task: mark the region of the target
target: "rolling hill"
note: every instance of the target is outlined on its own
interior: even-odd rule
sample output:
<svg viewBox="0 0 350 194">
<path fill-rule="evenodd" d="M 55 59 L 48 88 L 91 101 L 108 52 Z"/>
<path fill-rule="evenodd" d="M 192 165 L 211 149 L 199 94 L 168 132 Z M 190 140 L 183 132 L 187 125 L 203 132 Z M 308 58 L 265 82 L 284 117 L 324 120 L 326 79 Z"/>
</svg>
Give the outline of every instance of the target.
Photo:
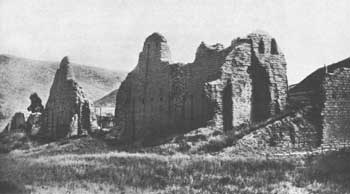
<svg viewBox="0 0 350 194">
<path fill-rule="evenodd" d="M 95 106 L 104 107 L 113 107 L 114 109 L 116 101 L 116 97 L 118 90 L 117 88 L 116 90 L 114 90 L 103 97 L 95 101 L 94 104 Z"/>
<path fill-rule="evenodd" d="M 29 97 L 31 93 L 36 92 L 42 99 L 44 107 L 49 94 L 49 91 L 59 62 L 40 61 L 28 59 L 7 55 L 0 55 L 0 131 L 4 128 L 10 117 L 14 112 L 21 111 L 27 113 L 26 109 L 30 103 Z M 93 101 L 97 100 L 119 87 L 120 82 L 121 82 L 126 74 L 124 72 L 108 70 L 100 68 L 74 64 L 72 65 L 76 80 L 85 91 L 89 99 Z"/>
</svg>

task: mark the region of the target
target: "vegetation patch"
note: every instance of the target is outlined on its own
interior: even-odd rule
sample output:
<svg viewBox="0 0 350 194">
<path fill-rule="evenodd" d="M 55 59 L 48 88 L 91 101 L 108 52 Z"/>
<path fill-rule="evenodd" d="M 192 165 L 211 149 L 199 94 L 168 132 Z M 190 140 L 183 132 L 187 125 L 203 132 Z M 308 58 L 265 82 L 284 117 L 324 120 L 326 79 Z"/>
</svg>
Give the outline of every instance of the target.
<svg viewBox="0 0 350 194">
<path fill-rule="evenodd" d="M 237 155 L 231 156 L 223 152 L 216 154 L 193 154 L 175 153 L 171 155 L 162 155 L 155 153 L 134 153 L 113 151 L 93 152 L 86 153 L 80 152 L 76 153 L 72 150 L 68 153 L 57 151 L 68 145 L 72 146 L 72 141 L 56 147 L 46 148 L 46 152 L 40 152 L 36 150 L 27 151 L 26 153 L 18 151 L 5 155 L 1 155 L 0 180 L 4 180 L 8 183 L 19 183 L 25 185 L 23 192 L 42 193 L 63 193 L 67 192 L 82 193 L 247 193 L 251 194 L 266 193 L 350 193 L 350 188 L 348 183 L 350 171 L 345 163 L 349 160 L 349 152 L 343 151 L 340 157 L 334 157 L 337 153 L 331 153 L 326 156 L 316 156 L 304 158 L 297 157 L 271 158 L 255 154 Z M 342 162 L 345 169 L 342 174 L 340 169 L 335 171 L 331 169 L 324 171 L 323 164 L 329 164 L 328 168 Z"/>
</svg>

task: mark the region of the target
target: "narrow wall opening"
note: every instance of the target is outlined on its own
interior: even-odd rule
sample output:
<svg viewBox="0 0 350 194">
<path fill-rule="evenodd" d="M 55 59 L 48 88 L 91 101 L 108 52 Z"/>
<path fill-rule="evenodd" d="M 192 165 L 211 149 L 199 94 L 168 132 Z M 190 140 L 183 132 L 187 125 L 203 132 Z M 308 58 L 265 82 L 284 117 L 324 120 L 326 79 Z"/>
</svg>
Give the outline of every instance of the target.
<svg viewBox="0 0 350 194">
<path fill-rule="evenodd" d="M 135 107 L 136 109 L 135 104 L 135 98 L 133 98 L 132 101 L 132 111 L 131 115 L 132 113 L 132 119 L 131 117 L 132 123 L 132 141 L 135 141 L 136 137 L 136 128 L 135 130 L 136 123 L 135 114 L 136 112 Z"/>
<path fill-rule="evenodd" d="M 271 54 L 279 54 L 278 51 L 277 44 L 275 39 L 272 39 L 271 42 Z"/>
<path fill-rule="evenodd" d="M 83 130 L 88 130 L 86 131 L 91 132 L 91 128 L 90 115 L 91 115 L 90 106 L 88 102 L 84 102 L 82 106 L 81 119 L 81 123 L 79 128 L 78 126 L 78 133 L 80 136 L 83 132 Z M 79 126 L 79 123 L 78 124 Z"/>
<path fill-rule="evenodd" d="M 265 48 L 263 40 L 261 39 L 259 43 L 258 50 L 260 54 L 264 54 L 265 52 Z"/>
<path fill-rule="evenodd" d="M 224 131 L 228 131 L 232 130 L 233 126 L 233 105 L 232 94 L 233 96 L 232 89 L 232 85 L 231 80 L 228 80 L 226 85 L 223 91 L 223 113 L 223 121 Z"/>
<path fill-rule="evenodd" d="M 269 78 L 268 74 L 264 68 L 259 63 L 256 58 L 256 60 L 253 60 L 252 69 L 252 81 L 253 85 L 252 98 L 252 121 L 256 123 L 257 122 L 265 120 L 270 117 L 270 112 L 271 98 L 269 88 Z"/>
</svg>

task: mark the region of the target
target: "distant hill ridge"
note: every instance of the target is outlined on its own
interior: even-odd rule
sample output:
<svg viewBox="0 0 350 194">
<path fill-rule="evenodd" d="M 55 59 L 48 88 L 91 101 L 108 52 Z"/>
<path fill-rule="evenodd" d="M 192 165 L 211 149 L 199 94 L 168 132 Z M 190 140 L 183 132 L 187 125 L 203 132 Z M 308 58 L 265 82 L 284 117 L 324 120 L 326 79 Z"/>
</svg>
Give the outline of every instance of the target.
<svg viewBox="0 0 350 194">
<path fill-rule="evenodd" d="M 0 55 L 0 131 L 4 128 L 10 116 L 17 111 L 23 111 L 25 112 L 30 103 L 29 99 L 30 93 L 37 92 L 45 105 L 49 94 L 49 90 L 53 80 L 55 72 L 58 68 L 59 62 L 55 62 L 34 60 L 8 55 Z M 93 101 L 99 99 L 119 87 L 120 82 L 121 82 L 127 73 L 120 71 L 107 70 L 102 68 L 87 66 L 86 65 L 72 64 L 73 70 L 77 81 L 86 93 L 89 99 Z"/>
<path fill-rule="evenodd" d="M 115 108 L 116 97 L 117 95 L 118 89 L 114 90 L 103 97 L 99 99 L 94 102 L 94 105 L 100 107 L 111 107 Z"/>
</svg>

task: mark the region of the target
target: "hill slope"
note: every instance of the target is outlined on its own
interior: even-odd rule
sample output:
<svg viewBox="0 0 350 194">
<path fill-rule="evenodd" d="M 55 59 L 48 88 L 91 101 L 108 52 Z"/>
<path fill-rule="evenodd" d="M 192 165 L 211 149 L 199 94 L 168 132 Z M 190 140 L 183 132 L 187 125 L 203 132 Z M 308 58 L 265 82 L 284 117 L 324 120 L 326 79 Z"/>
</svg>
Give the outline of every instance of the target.
<svg viewBox="0 0 350 194">
<path fill-rule="evenodd" d="M 104 107 L 113 107 L 114 109 L 115 105 L 116 97 L 118 90 L 117 88 L 116 90 L 114 90 L 103 97 L 95 101 L 94 104 L 95 106 Z"/>
<path fill-rule="evenodd" d="M 48 97 L 50 88 L 59 62 L 52 62 L 32 60 L 6 55 L 0 55 L 0 131 L 3 129 L 9 118 L 15 111 L 26 111 L 26 108 L 30 105 L 29 97 L 32 92 L 37 92 L 43 101 L 44 106 Z M 125 75 L 125 73 L 116 71 L 107 70 L 100 68 L 74 64 L 72 65 L 77 82 L 82 86 L 88 97 L 93 101 L 101 98 L 111 91 L 117 88 Z"/>
</svg>

